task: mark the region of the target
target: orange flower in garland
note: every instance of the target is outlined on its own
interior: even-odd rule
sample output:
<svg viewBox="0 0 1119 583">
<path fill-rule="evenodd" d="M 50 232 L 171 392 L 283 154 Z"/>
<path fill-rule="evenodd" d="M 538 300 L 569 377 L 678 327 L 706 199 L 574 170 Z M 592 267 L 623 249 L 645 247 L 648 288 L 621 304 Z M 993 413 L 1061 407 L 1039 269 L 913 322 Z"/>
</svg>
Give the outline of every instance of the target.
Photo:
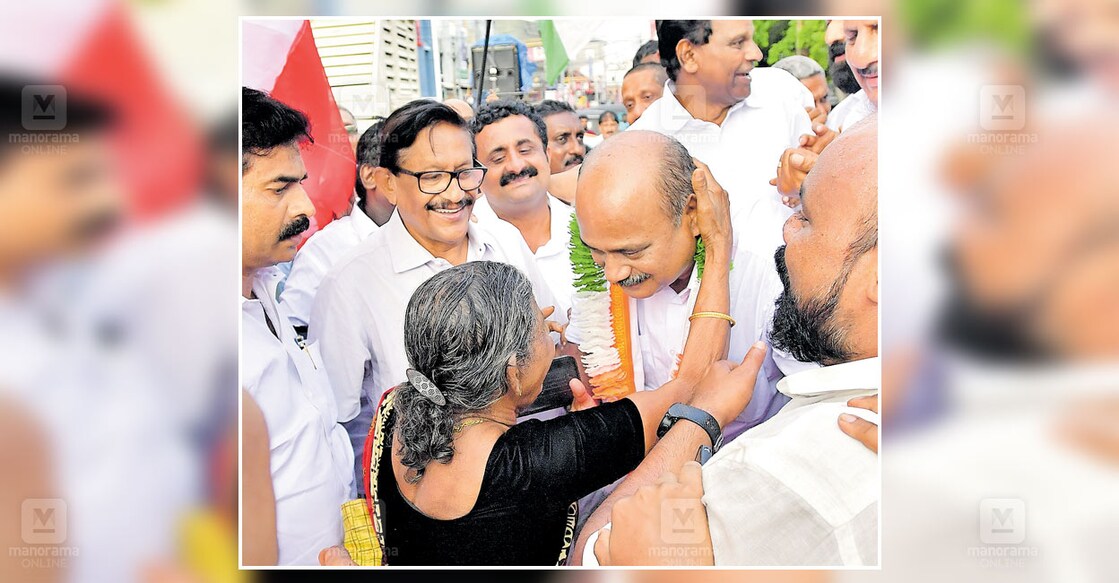
<svg viewBox="0 0 1119 583">
<path fill-rule="evenodd" d="M 576 217 L 573 214 L 570 225 L 571 238 L 569 248 L 576 292 L 572 302 L 570 323 L 582 332 L 580 347 L 582 352 L 584 368 L 590 380 L 592 393 L 597 398 L 608 401 L 620 399 L 636 391 L 629 305 L 629 299 L 619 286 L 609 284 L 606 280 L 603 268 L 595 263 L 589 249 L 582 241 Z M 697 239 L 694 259 L 698 277 L 703 278 L 705 247 L 701 239 Z M 679 354 L 673 376 L 679 370 Z"/>
<path fill-rule="evenodd" d="M 584 333 L 579 349 L 583 352 L 583 363 L 591 384 L 590 389 L 596 398 L 611 401 L 622 398 L 636 391 L 629 331 L 630 327 L 628 298 L 620 287 L 608 284 L 602 268 L 594 262 L 589 249 L 582 243 L 576 218 L 572 215 L 571 226 L 570 257 L 575 277 L 576 294 L 573 299 L 570 322 Z"/>
</svg>

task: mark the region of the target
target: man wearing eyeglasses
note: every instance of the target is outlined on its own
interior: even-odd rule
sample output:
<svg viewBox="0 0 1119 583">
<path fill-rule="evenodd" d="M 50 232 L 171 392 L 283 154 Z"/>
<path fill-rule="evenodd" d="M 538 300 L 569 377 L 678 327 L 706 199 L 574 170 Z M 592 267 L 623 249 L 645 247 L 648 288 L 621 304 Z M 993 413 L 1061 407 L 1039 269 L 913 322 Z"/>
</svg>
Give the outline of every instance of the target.
<svg viewBox="0 0 1119 583">
<path fill-rule="evenodd" d="M 471 222 L 471 211 L 487 171 L 475 158 L 473 137 L 464 120 L 447 105 L 429 100 L 417 100 L 400 107 L 385 120 L 379 166 L 374 175 L 378 191 L 397 207 L 389 221 L 333 267 L 321 284 L 310 317 L 310 338 L 320 342 L 322 357 L 337 401 L 339 417 L 346 424 L 354 445 L 363 444 L 374 409 L 384 391 L 406 380 L 407 359 L 403 341 L 405 308 L 416 287 L 437 273 L 468 261 L 498 261 L 518 267 L 532 282 L 538 306 L 555 306 L 553 296 L 537 268 L 533 256 L 515 227 L 499 220 L 482 226 Z M 566 315 L 556 314 L 562 324 Z"/>
</svg>

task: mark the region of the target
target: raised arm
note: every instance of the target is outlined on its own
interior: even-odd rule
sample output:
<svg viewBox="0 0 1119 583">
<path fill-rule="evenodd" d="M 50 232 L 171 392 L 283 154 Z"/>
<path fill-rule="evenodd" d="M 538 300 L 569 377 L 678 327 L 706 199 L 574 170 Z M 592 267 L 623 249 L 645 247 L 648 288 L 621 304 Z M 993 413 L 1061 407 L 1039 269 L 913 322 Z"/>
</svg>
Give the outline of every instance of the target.
<svg viewBox="0 0 1119 583">
<path fill-rule="evenodd" d="M 695 459 L 698 448 L 702 445 L 711 445 L 709 436 L 703 429 L 691 422 L 678 422 L 664 437 L 660 439 L 637 468 L 633 470 L 588 518 L 577 538 L 570 560 L 571 564 L 580 565 L 583 551 L 589 536 L 607 523 L 614 503 L 633 494 L 644 485 L 652 484 L 665 472 L 678 472 L 685 463 Z M 716 362 L 696 387 L 692 397 L 687 403 L 712 415 L 723 428 L 738 415 L 752 396 L 756 376 L 764 360 L 766 349 L 764 343 L 759 342 L 753 346 L 739 365 L 724 361 Z M 651 391 L 637 395 L 651 395 L 661 391 Z"/>
</svg>

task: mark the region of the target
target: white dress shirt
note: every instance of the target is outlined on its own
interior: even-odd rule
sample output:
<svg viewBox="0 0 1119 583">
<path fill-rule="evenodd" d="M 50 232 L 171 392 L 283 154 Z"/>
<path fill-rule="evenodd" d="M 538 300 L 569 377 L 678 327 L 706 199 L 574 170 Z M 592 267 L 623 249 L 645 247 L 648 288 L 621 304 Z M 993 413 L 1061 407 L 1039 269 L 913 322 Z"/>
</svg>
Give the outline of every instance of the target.
<svg viewBox="0 0 1119 583">
<path fill-rule="evenodd" d="M 275 289 L 282 275 L 273 268 L 258 273 L 253 282 L 254 299 L 241 300 L 242 322 L 241 383 L 262 409 L 269 435 L 272 478 L 276 501 L 276 525 L 280 565 L 318 565 L 318 551 L 341 543 L 343 534 L 340 507 L 350 497 L 353 484 L 353 452 L 345 430 L 337 421 L 337 409 L 315 344 L 302 345 L 289 321 L 286 307 L 275 299 Z"/>
<path fill-rule="evenodd" d="M 408 233 L 397 212 L 386 224 L 335 265 L 323 280 L 312 311 L 310 338 L 320 342 L 324 361 L 337 402 L 339 420 L 348 421 L 358 416 L 362 392 L 374 406 L 384 391 L 406 380 L 405 372 L 409 365 L 404 346 L 404 321 L 407 304 L 416 288 L 435 274 L 452 267 L 448 261 L 433 256 Z M 469 223 L 467 261 L 495 261 L 510 264 L 521 270 L 532 284 L 537 303 L 542 306 L 555 305 L 552 294 L 536 266 L 534 258 L 515 227 L 507 223 L 496 221 L 488 225 Z M 565 314 L 556 313 L 552 319 L 562 324 L 566 322 Z"/>
<path fill-rule="evenodd" d="M 573 283 L 574 277 L 569 256 L 570 222 L 574 209 L 549 193 L 548 200 L 551 220 L 550 225 L 551 237 L 548 242 L 538 248 L 534 254 L 537 266 L 546 283 L 551 290 L 556 302 L 556 313 L 566 314 L 571 305 L 571 300 L 575 292 Z M 487 226 L 493 221 L 504 221 L 499 217 L 488 203 L 487 198 L 483 196 L 477 200 L 474 206 L 474 215 L 478 217 L 480 225 Z"/>
<path fill-rule="evenodd" d="M 864 90 L 860 90 L 844 99 L 829 112 L 826 124 L 828 128 L 837 131 L 843 131 L 869 116 L 877 113 L 877 107 L 869 98 Z"/>
<path fill-rule="evenodd" d="M 756 67 L 749 73 L 752 79 L 751 86 L 751 91 L 759 91 L 763 94 L 783 94 L 788 99 L 799 103 L 801 107 L 810 109 L 815 107 L 815 99 L 811 91 L 799 80 L 786 70 L 771 66 Z"/>
<path fill-rule="evenodd" d="M 716 180 L 729 194 L 733 224 L 738 231 L 740 224 L 749 220 L 744 216 L 755 210 L 754 203 L 760 200 L 767 202 L 766 212 L 774 214 L 781 224 L 793 211 L 781 204 L 779 192 L 768 182 L 777 175 L 777 165 L 785 149 L 798 147 L 800 135 L 812 134 L 810 119 L 801 104 L 783 83 L 764 77 L 765 81 L 754 87 L 749 97 L 731 107 L 721 125 L 696 119 L 684 108 L 675 96 L 675 83 L 667 80 L 663 96 L 651 105 L 630 128 L 636 130 L 649 130 L 673 137 L 682 143 L 692 156 L 707 164 Z"/>
<path fill-rule="evenodd" d="M 349 215 L 334 220 L 307 240 L 296 255 L 281 295 L 281 301 L 287 305 L 291 313 L 292 326 L 308 326 L 314 298 L 322 279 L 334 264 L 378 228 L 375 222 L 361 209 L 359 204 L 354 204 L 354 208 Z"/>
<path fill-rule="evenodd" d="M 751 429 L 720 450 L 703 466 L 704 497 L 716 565 L 815 566 L 856 566 L 878 564 L 878 512 L 880 488 L 878 455 L 841 431 L 837 420 L 841 413 L 850 413 L 879 424 L 878 414 L 845 405 L 850 398 L 877 394 L 880 383 L 880 358 L 870 358 L 793 374 L 778 383 L 778 390 L 792 399 L 776 416 Z"/>
</svg>

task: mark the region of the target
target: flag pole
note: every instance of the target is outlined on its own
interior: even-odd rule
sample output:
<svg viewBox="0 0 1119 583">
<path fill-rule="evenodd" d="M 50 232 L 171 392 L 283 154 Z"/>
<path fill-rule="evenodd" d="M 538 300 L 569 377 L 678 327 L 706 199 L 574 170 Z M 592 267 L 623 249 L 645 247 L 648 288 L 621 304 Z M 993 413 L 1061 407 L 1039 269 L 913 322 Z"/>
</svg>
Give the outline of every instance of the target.
<svg viewBox="0 0 1119 583">
<path fill-rule="evenodd" d="M 487 74 L 487 58 L 492 20 L 486 20 L 486 27 L 481 68 L 479 72 L 479 76 L 478 87 L 475 93 L 475 110 L 480 108 L 483 102 L 483 95 L 484 81 Z"/>
</svg>

